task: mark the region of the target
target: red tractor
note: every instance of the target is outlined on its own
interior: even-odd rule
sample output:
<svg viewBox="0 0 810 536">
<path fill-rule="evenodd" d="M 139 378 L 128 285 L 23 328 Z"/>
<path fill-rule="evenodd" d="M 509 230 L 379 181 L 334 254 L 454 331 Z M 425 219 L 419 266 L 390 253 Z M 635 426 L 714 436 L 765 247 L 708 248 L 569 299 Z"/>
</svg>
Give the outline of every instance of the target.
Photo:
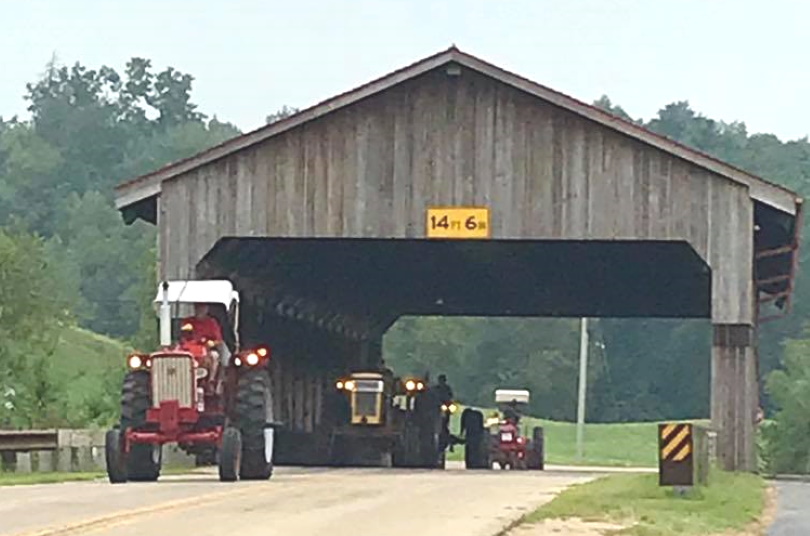
<svg viewBox="0 0 810 536">
<path fill-rule="evenodd" d="M 182 450 L 200 459 L 218 462 L 220 480 L 267 479 L 272 473 L 273 433 L 273 408 L 268 365 L 271 355 L 268 347 L 241 348 L 238 334 L 239 298 L 230 281 L 221 280 L 163 282 L 155 302 L 160 305 L 160 349 L 151 353 L 134 353 L 127 358 L 128 371 L 122 385 L 120 425 L 107 432 L 105 449 L 108 479 L 113 483 L 157 480 L 161 470 L 163 444 L 177 443 Z M 177 319 L 177 308 L 194 305 L 195 315 Z"/>
<path fill-rule="evenodd" d="M 532 440 L 522 434 L 518 425 L 524 409 L 529 403 L 530 394 L 528 390 L 497 389 L 495 393 L 495 401 L 503 416 L 495 422 L 487 422 L 496 430 L 490 434 L 491 445 L 490 452 L 490 463 L 495 462 L 503 469 L 543 469 L 542 434 L 542 428 L 535 428 Z"/>
<path fill-rule="evenodd" d="M 495 462 L 502 468 L 543 470 L 544 466 L 544 449 L 543 430 L 540 426 L 533 429 L 532 439 L 522 433 L 519 424 L 523 411 L 529 402 L 529 390 L 497 389 L 495 393 L 495 401 L 503 416 L 496 414 L 485 421 L 480 411 L 469 408 L 462 413 L 462 431 L 465 436 L 465 464 L 468 469 L 491 469 Z"/>
</svg>

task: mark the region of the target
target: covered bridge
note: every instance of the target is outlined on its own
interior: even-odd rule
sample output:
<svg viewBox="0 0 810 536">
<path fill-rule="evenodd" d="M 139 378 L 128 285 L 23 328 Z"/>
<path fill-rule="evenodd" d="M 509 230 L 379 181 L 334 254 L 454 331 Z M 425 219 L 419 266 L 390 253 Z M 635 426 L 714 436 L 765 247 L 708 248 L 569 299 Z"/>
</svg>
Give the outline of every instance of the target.
<svg viewBox="0 0 810 536">
<path fill-rule="evenodd" d="M 290 426 L 279 440 L 280 456 L 299 462 L 319 460 L 330 428 L 329 395 L 334 375 L 350 367 L 379 365 L 383 332 L 402 314 L 667 317 L 710 318 L 714 326 L 711 417 L 719 433 L 719 452 L 726 468 L 754 468 L 753 429 L 757 404 L 756 327 L 762 310 L 787 310 L 792 287 L 802 200 L 795 193 L 465 53 L 453 47 L 277 122 L 118 186 L 116 203 L 128 223 L 140 217 L 159 226 L 160 278 L 229 277 L 245 296 L 245 339 L 270 342 L 277 350 L 274 373 L 277 413 Z M 306 446 L 286 451 L 284 437 Z"/>
</svg>

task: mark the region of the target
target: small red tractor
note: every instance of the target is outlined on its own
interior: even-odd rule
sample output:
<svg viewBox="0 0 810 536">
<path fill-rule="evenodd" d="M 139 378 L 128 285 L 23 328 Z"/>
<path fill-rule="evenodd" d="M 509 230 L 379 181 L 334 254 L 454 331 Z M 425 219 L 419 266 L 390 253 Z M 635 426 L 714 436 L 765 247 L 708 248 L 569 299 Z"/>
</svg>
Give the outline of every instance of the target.
<svg viewBox="0 0 810 536">
<path fill-rule="evenodd" d="M 503 418 L 492 424 L 490 457 L 491 462 L 497 463 L 501 469 L 543 469 L 542 431 L 540 427 L 538 439 L 538 428 L 535 428 L 531 439 L 522 434 L 518 425 L 524 409 L 529 404 L 530 394 L 528 390 L 497 389 L 495 393 L 495 399 L 498 409 L 503 413 Z"/>
<path fill-rule="evenodd" d="M 466 466 L 471 469 L 491 469 L 495 462 L 502 469 L 527 469 L 542 470 L 544 466 L 544 451 L 543 428 L 535 427 L 530 438 L 523 434 L 519 426 L 521 416 L 530 399 L 529 390 L 499 389 L 495 391 L 495 402 L 502 415 L 496 415 L 484 422 L 482 413 L 476 410 L 470 410 L 468 415 L 462 414 L 462 425 L 465 429 L 465 458 Z"/>
<path fill-rule="evenodd" d="M 155 303 L 159 305 L 160 349 L 150 353 L 134 353 L 127 357 L 127 372 L 122 385 L 120 424 L 107 432 L 105 450 L 108 477 L 111 483 L 158 480 L 161 469 L 163 444 L 174 443 L 189 454 L 218 463 L 220 480 L 267 479 L 272 475 L 273 431 L 273 408 L 268 365 L 271 355 L 268 347 L 241 348 L 238 331 L 239 295 L 228 280 L 203 280 L 199 281 L 169 281 L 161 283 Z M 216 320 L 224 340 L 210 340 L 192 317 L 178 320 L 177 309 L 191 305 L 208 307 L 214 318 L 206 317 L 209 322 Z"/>
</svg>

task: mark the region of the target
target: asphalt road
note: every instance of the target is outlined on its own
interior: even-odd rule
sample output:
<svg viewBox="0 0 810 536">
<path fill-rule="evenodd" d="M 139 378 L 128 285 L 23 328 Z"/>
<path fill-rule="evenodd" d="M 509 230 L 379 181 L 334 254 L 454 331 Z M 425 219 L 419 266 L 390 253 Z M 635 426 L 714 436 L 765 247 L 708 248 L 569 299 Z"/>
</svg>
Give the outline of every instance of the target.
<svg viewBox="0 0 810 536">
<path fill-rule="evenodd" d="M 776 483 L 777 493 L 777 506 L 776 519 L 769 528 L 767 534 L 769 536 L 805 536 L 810 535 L 810 483 L 806 482 L 780 481 Z"/>
<path fill-rule="evenodd" d="M 278 468 L 272 479 L 262 482 L 219 483 L 214 473 L 163 477 L 158 483 L 133 483 L 113 485 L 103 481 L 27 486 L 0 487 L 0 536 L 109 535 L 123 536 L 148 534 L 152 536 L 190 534 L 197 536 L 232 534 L 243 536 L 302 535 L 355 536 L 360 533 L 427 536 L 457 534 L 472 536 L 492 536 L 526 512 L 549 500 L 571 484 L 587 481 L 597 475 L 568 471 L 470 471 L 452 466 L 445 471 L 372 469 L 320 469 Z"/>
</svg>

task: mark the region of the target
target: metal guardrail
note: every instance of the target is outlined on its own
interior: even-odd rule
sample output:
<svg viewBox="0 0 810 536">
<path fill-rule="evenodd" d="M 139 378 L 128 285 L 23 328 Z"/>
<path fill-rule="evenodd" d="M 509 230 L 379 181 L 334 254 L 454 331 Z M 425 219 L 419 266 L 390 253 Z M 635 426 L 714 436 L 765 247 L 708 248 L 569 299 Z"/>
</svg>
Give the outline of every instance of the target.
<svg viewBox="0 0 810 536">
<path fill-rule="evenodd" d="M 65 472 L 80 471 L 84 472 L 104 470 L 105 465 L 104 447 L 105 443 L 105 429 L 47 429 L 45 430 L 0 430 L 0 471 L 24 473 L 35 472 Z M 179 466 L 192 466 L 195 458 L 183 452 L 175 445 L 164 449 L 164 463 L 175 464 Z"/>
<path fill-rule="evenodd" d="M 59 434 L 57 430 L 0 430 L 0 451 L 9 451 L 22 452 L 46 450 L 56 450 L 59 446 Z"/>
</svg>

